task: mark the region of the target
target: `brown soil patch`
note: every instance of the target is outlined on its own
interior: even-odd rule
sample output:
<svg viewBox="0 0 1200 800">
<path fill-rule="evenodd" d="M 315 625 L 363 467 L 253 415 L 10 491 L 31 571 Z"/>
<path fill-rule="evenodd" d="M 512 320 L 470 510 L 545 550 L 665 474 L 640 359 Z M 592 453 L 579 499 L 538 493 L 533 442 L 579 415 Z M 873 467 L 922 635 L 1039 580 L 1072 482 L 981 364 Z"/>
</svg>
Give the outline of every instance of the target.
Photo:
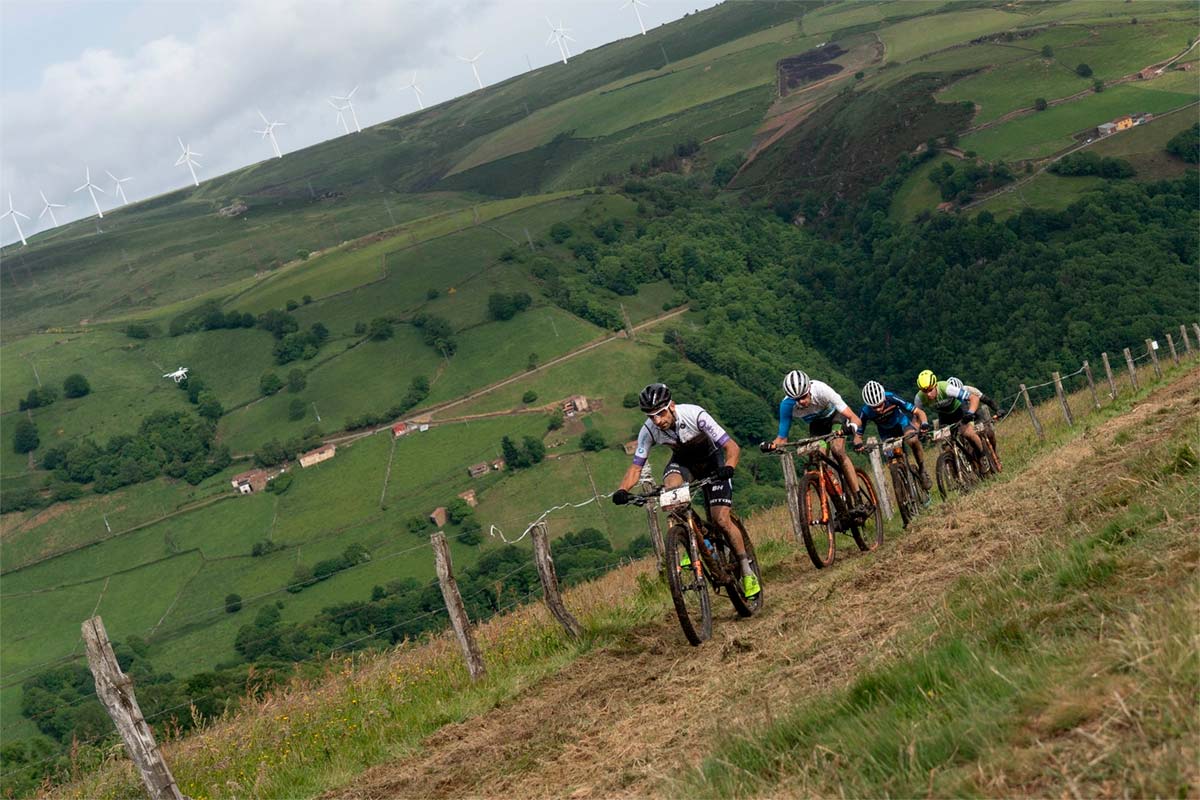
<svg viewBox="0 0 1200 800">
<path fill-rule="evenodd" d="M 1193 371 L 1124 415 L 1097 426 L 1090 434 L 1037 458 L 1018 477 L 943 506 L 940 513 L 919 519 L 904 539 L 887 544 L 877 555 L 859 555 L 847 537 L 835 567 L 816 573 L 800 549 L 765 576 L 766 608 L 758 617 L 739 621 L 724 598 L 716 598 L 714 639 L 699 648 L 688 647 L 669 608 L 654 624 L 633 632 L 625 641 L 598 649 L 481 717 L 444 727 L 426 739 L 423 751 L 370 770 L 327 797 L 366 798 L 427 797 L 643 797 L 673 793 L 673 777 L 705 756 L 725 732 L 771 719 L 772 710 L 848 683 L 864 666 L 895 651 L 897 635 L 937 604 L 959 576 L 986 570 L 1020 549 L 1045 526 L 1068 524 L 1066 505 L 1050 487 L 1075 487 L 1084 469 L 1094 492 L 1121 481 L 1118 470 L 1105 467 L 1104 457 L 1114 453 L 1113 436 L 1129 429 L 1140 452 L 1147 440 L 1168 437 L 1171 432 L 1144 423 L 1151 417 L 1196 420 L 1197 409 L 1190 399 L 1200 390 L 1200 371 Z M 788 527 L 784 510 L 758 516 L 751 531 L 759 540 L 781 536 Z"/>
</svg>

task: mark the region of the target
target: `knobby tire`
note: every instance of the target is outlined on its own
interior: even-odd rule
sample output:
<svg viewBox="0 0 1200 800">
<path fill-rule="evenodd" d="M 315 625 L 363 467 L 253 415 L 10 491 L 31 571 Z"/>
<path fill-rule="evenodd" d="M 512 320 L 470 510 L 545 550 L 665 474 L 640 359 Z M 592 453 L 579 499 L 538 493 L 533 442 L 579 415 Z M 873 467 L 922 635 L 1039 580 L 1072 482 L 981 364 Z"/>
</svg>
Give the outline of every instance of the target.
<svg viewBox="0 0 1200 800">
<path fill-rule="evenodd" d="M 884 521 L 876 487 L 870 477 L 861 468 L 856 468 L 859 487 L 857 502 L 871 510 L 863 521 L 855 520 L 851 530 L 851 534 L 860 550 L 865 552 L 875 550 L 883 543 L 884 533 Z"/>
<path fill-rule="evenodd" d="M 746 617 L 751 616 L 762 608 L 764 593 L 761 589 L 762 584 L 761 569 L 757 559 L 752 541 L 742 521 L 735 515 L 731 515 L 731 519 L 741 534 L 747 555 L 754 573 L 760 584 L 760 592 L 752 598 L 746 598 L 743 592 L 740 567 L 736 554 L 730 546 L 729 551 L 729 572 L 732 580 L 726 586 L 731 603 L 739 616 Z"/>
<path fill-rule="evenodd" d="M 667 536 L 665 556 L 669 590 L 684 634 L 691 645 L 698 646 L 712 635 L 712 614 L 706 577 L 696 575 L 695 566 L 700 563 L 700 555 L 695 550 L 692 538 L 688 529 L 680 525 L 670 527 Z M 680 559 L 686 552 L 692 562 L 686 567 L 680 567 Z"/>
<path fill-rule="evenodd" d="M 822 569 L 833 563 L 836 554 L 835 541 L 835 521 L 839 510 L 836 504 L 836 495 L 831 492 L 827 495 L 828 514 L 822 513 L 820 478 L 817 472 L 809 472 L 801 477 L 798 487 L 798 506 L 800 510 L 801 530 L 801 538 L 810 559 L 816 568 Z"/>
</svg>

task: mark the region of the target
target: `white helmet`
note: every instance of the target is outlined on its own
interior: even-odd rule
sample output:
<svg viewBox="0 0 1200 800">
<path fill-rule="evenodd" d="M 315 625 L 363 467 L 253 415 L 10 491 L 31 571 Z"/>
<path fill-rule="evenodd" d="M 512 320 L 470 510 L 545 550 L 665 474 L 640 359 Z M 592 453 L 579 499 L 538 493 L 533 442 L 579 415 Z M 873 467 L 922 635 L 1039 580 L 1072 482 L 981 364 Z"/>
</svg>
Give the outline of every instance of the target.
<svg viewBox="0 0 1200 800">
<path fill-rule="evenodd" d="M 962 390 L 964 385 L 962 381 L 955 377 L 950 377 L 946 379 L 948 393 L 957 393 Z"/>
<path fill-rule="evenodd" d="M 805 372 L 798 370 L 792 370 L 785 377 L 783 383 L 783 388 L 788 397 L 794 399 L 798 399 L 810 391 L 810 380 Z"/>
<path fill-rule="evenodd" d="M 862 391 L 862 397 L 866 405 L 872 407 L 884 402 L 885 396 L 885 392 L 884 388 L 879 382 L 872 380 L 865 385 Z"/>
</svg>

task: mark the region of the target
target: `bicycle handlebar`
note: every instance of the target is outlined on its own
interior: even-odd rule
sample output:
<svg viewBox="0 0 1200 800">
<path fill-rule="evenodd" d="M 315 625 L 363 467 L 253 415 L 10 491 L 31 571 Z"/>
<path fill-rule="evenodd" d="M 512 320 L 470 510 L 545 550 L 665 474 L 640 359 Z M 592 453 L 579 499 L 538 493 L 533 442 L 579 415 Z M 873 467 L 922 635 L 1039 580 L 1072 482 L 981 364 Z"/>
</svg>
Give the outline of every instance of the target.
<svg viewBox="0 0 1200 800">
<path fill-rule="evenodd" d="M 629 505 L 644 506 L 647 502 L 660 496 L 666 488 L 663 484 L 653 484 L 649 492 L 641 494 L 630 494 Z M 715 476 L 710 476 L 705 478 L 700 479 L 681 485 L 686 485 L 690 491 L 702 488 L 712 483 L 716 480 Z M 670 490 L 673 490 L 680 487 L 674 487 Z"/>
<path fill-rule="evenodd" d="M 779 445 L 775 445 L 773 441 L 765 441 L 760 443 L 759 448 L 762 452 L 766 453 L 779 452 L 786 448 L 791 447 L 798 448 L 825 441 L 829 441 L 838 438 L 844 438 L 848 435 L 843 431 L 837 431 L 822 436 L 810 437 L 798 440 L 788 440 Z"/>
</svg>

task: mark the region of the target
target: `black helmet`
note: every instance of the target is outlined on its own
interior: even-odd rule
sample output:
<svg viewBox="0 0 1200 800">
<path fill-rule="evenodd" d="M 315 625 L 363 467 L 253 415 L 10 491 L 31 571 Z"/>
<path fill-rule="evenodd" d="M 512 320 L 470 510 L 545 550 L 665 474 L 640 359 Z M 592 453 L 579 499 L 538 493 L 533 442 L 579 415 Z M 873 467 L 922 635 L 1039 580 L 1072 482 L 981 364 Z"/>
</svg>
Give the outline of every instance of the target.
<svg viewBox="0 0 1200 800">
<path fill-rule="evenodd" d="M 639 402 L 641 410 L 648 415 L 654 414 L 665 408 L 672 400 L 670 388 L 662 383 L 655 383 L 647 386 L 643 389 L 639 397 Z"/>
</svg>

